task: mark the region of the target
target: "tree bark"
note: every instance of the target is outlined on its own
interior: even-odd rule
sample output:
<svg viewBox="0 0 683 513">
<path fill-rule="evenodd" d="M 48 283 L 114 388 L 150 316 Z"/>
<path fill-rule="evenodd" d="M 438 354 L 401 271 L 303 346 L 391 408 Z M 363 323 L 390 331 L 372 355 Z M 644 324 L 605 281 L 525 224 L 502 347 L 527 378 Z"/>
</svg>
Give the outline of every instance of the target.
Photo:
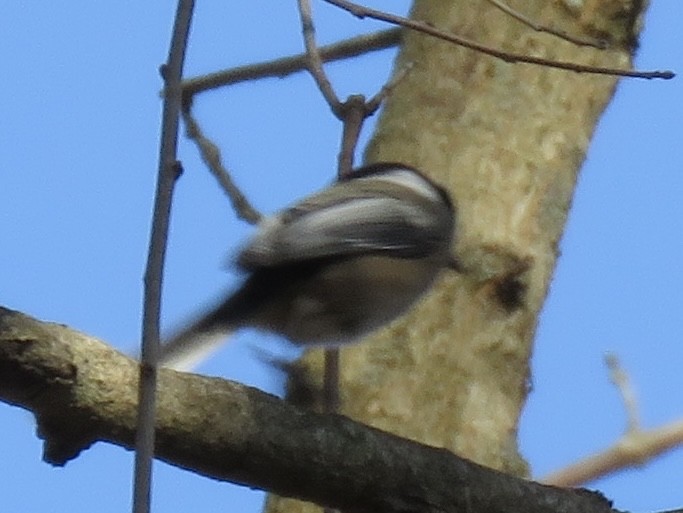
<svg viewBox="0 0 683 513">
<path fill-rule="evenodd" d="M 416 166 L 449 188 L 458 205 L 457 254 L 468 270 L 463 276 L 445 276 L 433 292 L 414 311 L 367 342 L 342 350 L 342 412 L 357 420 L 404 437 L 449 450 L 490 467 L 521 476 L 529 475 L 517 445 L 518 420 L 531 385 L 529 365 L 538 317 L 547 294 L 578 175 L 597 121 L 615 91 L 615 77 L 574 73 L 531 65 L 507 63 L 416 32 L 407 32 L 395 65 L 395 72 L 413 66 L 390 94 L 364 158 L 368 161 L 400 161 Z M 629 0 L 587 0 L 583 2 L 511 1 L 506 3 L 530 18 L 573 34 L 604 39 L 610 44 L 607 50 L 576 46 L 551 35 L 535 32 L 483 0 L 416 0 L 410 16 L 447 31 L 512 52 L 606 67 L 630 68 L 646 2 Z M 302 363 L 312 383 L 321 380 L 321 354 L 311 351 Z M 268 511 L 313 511 L 295 501 L 270 498 Z"/>
<path fill-rule="evenodd" d="M 264 489 L 352 512 L 457 512 L 554 513 L 580 511 L 587 513 L 613 513 L 609 502 L 597 493 L 544 486 L 488 469 L 453 455 L 445 450 L 424 446 L 363 425 L 338 415 L 321 415 L 295 407 L 271 395 L 237 383 L 162 369 L 159 374 L 155 453 L 158 458 L 209 477 Z M 44 460 L 61 466 L 97 441 L 107 441 L 132 450 L 135 436 L 138 363 L 99 341 L 60 325 L 40 322 L 17 312 L 0 307 L 0 400 L 25 408 L 36 416 L 39 436 L 44 439 Z"/>
</svg>

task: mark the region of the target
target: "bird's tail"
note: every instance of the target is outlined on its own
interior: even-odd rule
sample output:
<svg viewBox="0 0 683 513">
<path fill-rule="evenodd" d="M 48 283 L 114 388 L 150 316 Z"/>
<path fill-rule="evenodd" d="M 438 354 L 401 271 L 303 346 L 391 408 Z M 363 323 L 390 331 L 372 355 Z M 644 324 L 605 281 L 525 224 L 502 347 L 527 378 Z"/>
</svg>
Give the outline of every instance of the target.
<svg viewBox="0 0 683 513">
<path fill-rule="evenodd" d="M 234 330 L 253 324 L 254 315 L 262 308 L 273 287 L 273 280 L 270 272 L 261 271 L 253 273 L 238 290 L 227 295 L 227 298 L 202 315 L 195 321 L 162 344 L 160 350 L 159 365 L 177 370 L 191 370 L 204 360 L 222 344 Z"/>
<path fill-rule="evenodd" d="M 194 332 L 184 337 L 184 333 L 177 337 L 173 337 L 170 341 L 161 344 L 158 366 L 186 372 L 194 370 L 197 366 L 207 359 L 229 338 L 231 331 L 220 330 L 211 332 Z"/>
<path fill-rule="evenodd" d="M 233 297 L 222 303 L 205 314 L 161 344 L 158 362 L 159 366 L 182 371 L 191 371 L 227 341 L 231 333 L 238 327 L 234 320 L 234 310 L 235 298 Z"/>
</svg>

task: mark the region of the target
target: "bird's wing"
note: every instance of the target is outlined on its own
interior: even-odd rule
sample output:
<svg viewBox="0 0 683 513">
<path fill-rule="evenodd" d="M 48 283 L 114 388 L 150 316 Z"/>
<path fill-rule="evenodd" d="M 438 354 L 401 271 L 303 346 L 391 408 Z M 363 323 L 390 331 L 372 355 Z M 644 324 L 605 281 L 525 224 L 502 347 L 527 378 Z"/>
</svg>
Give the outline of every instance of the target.
<svg viewBox="0 0 683 513">
<path fill-rule="evenodd" d="M 381 253 L 400 258 L 418 257 L 430 252 L 440 235 L 430 220 L 432 215 L 413 203 L 408 203 L 392 196 L 379 196 L 375 193 L 366 197 L 355 197 L 349 201 L 324 203 L 325 198 L 314 197 L 308 202 L 304 202 L 267 221 L 241 252 L 238 258 L 239 265 L 246 269 L 282 265 L 298 261 L 336 256 L 346 256 L 361 253 Z"/>
</svg>

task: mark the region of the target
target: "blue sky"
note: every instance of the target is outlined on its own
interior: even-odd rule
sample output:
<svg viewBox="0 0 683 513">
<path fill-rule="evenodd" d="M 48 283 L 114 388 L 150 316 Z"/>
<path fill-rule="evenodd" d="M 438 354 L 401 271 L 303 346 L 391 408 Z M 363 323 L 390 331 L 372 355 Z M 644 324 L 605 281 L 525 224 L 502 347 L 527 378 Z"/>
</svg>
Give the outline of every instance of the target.
<svg viewBox="0 0 683 513">
<path fill-rule="evenodd" d="M 139 338 L 142 282 L 157 161 L 160 111 L 158 67 L 165 59 L 175 2 L 92 3 L 6 2 L 0 8 L 0 58 L 4 65 L 0 103 L 0 264 L 1 304 L 43 319 L 64 323 L 129 350 Z M 683 183 L 683 84 L 677 81 L 622 81 L 616 97 L 601 122 L 581 176 L 551 293 L 542 317 L 533 362 L 533 389 L 522 421 L 521 446 L 538 476 L 611 444 L 625 428 L 624 412 L 601 362 L 606 350 L 616 351 L 637 387 L 644 426 L 653 427 L 683 416 L 682 381 L 683 244 L 681 234 Z M 326 183 L 333 177 L 340 125 L 332 119 L 308 76 L 302 74 L 283 80 L 270 80 L 209 93 L 196 100 L 196 113 L 207 133 L 220 145 L 237 181 L 259 209 L 269 212 Z M 30 413 L 0 404 L 0 480 L 4 511 L 127 511 L 130 503 L 132 453 L 101 442 L 62 469 L 41 462 L 41 448 Z M 186 171 L 177 188 L 165 285 L 164 326 L 174 326 L 233 283 L 234 277 L 221 270 L 224 260 L 250 231 L 236 217 L 197 157 L 195 149 L 184 141 L 179 150 Z M 302 47 L 295 2 L 198 3 L 186 67 L 187 76 L 300 51 Z M 229 506 L 245 512 L 260 510 L 263 493 L 215 482 L 157 462 L 155 466 L 154 511 L 212 511 Z M 623 510 L 648 511 L 682 506 L 683 449 L 647 465 L 594 483 Z M 683 70 L 683 1 L 653 0 L 637 62 L 640 68 Z M 277 392 L 282 381 L 254 357 L 254 346 L 280 352 L 288 349 L 247 331 L 200 369 Z M 389 74 L 393 51 L 386 51 L 354 62 L 327 67 L 341 97 L 358 92 L 373 94 Z M 381 27 L 377 22 L 360 22 L 325 5 L 314 5 L 322 43 Z M 404 12 L 408 1 L 374 3 Z"/>
</svg>

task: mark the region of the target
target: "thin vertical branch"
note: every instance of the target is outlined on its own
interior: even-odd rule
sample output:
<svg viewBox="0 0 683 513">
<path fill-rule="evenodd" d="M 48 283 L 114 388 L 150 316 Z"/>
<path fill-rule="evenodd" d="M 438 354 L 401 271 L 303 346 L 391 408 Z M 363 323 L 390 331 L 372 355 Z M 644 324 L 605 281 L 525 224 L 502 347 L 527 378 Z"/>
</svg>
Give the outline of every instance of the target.
<svg viewBox="0 0 683 513">
<path fill-rule="evenodd" d="M 355 153 L 357 144 L 364 121 L 369 116 L 366 106 L 366 98 L 362 95 L 351 95 L 343 105 L 344 110 L 341 118 L 343 123 L 343 129 L 340 150 L 338 156 L 338 177 L 343 177 L 348 175 L 353 171 Z"/>
<path fill-rule="evenodd" d="M 366 119 L 375 113 L 383 100 L 393 87 L 407 72 L 409 68 L 396 74 L 395 79 L 386 85 L 368 102 L 364 95 L 350 95 L 345 102 L 341 103 L 324 71 L 321 55 L 315 40 L 315 31 L 310 4 L 310 0 L 298 0 L 303 35 L 305 43 L 308 69 L 333 113 L 344 124 L 338 160 L 337 176 L 341 178 L 350 175 L 353 169 L 355 153 L 362 127 Z M 334 413 L 340 411 L 340 348 L 327 348 L 324 353 L 323 388 L 323 410 L 327 413 Z M 323 513 L 337 513 L 335 509 L 324 508 Z"/>
<path fill-rule="evenodd" d="M 164 81 L 164 95 L 157 185 L 147 264 L 144 279 L 144 296 L 141 361 L 139 378 L 138 415 L 133 492 L 133 513 L 146 513 L 150 512 L 152 467 L 155 440 L 154 427 L 155 423 L 157 368 L 159 345 L 162 280 L 167 243 L 170 214 L 174 185 L 180 168 L 177 158 L 178 129 L 182 98 L 181 79 L 187 44 L 194 6 L 194 0 L 179 0 L 176 13 L 168 60 L 161 70 Z"/>
<path fill-rule="evenodd" d="M 676 75 L 671 71 L 667 70 L 643 71 L 638 71 L 626 69 L 610 68 L 560 61 L 527 55 L 502 51 L 446 31 L 440 30 L 427 23 L 407 18 L 371 8 L 346 0 L 322 0 L 342 9 L 359 18 L 370 18 L 400 26 L 489 55 L 509 63 L 524 63 L 549 67 L 582 73 L 587 73 L 648 79 L 672 79 Z"/>
<path fill-rule="evenodd" d="M 343 122 L 343 132 L 341 146 L 338 158 L 338 178 L 352 173 L 355 150 L 362 126 L 367 114 L 365 104 L 365 97 L 361 95 L 352 95 L 346 102 L 341 103 L 324 71 L 322 59 L 315 40 L 315 29 L 313 21 L 310 0 L 298 0 L 298 4 L 307 59 L 307 66 L 319 89 L 334 115 Z M 340 409 L 340 384 L 339 380 L 340 366 L 340 349 L 335 347 L 326 349 L 324 353 L 323 392 L 323 410 L 327 413 L 337 413 Z M 338 513 L 336 509 L 324 508 L 322 513 Z"/>
<path fill-rule="evenodd" d="M 356 149 L 362 127 L 366 119 L 377 111 L 382 101 L 395 85 L 407 72 L 409 68 L 396 74 L 396 78 L 386 85 L 368 102 L 364 96 L 359 94 L 349 96 L 343 104 L 338 98 L 324 70 L 322 56 L 315 39 L 315 27 L 313 21 L 310 0 L 298 0 L 298 4 L 306 53 L 307 67 L 332 112 L 344 124 L 338 160 L 337 176 L 341 178 L 352 173 Z M 327 348 L 324 355 L 323 390 L 323 410 L 328 413 L 337 412 L 340 408 L 339 376 L 340 356 L 340 348 Z M 335 510 L 325 509 L 325 513 Z"/>
<path fill-rule="evenodd" d="M 605 355 L 605 363 L 609 371 L 610 379 L 617 389 L 621 396 L 626 414 L 627 418 L 627 432 L 638 432 L 641 428 L 641 426 L 637 396 L 628 375 L 621 365 L 618 356 L 611 352 Z"/>
<path fill-rule="evenodd" d="M 324 354 L 323 384 L 322 393 L 322 409 L 324 413 L 339 413 L 341 408 L 340 389 L 340 349 L 335 347 L 325 349 Z"/>
</svg>

